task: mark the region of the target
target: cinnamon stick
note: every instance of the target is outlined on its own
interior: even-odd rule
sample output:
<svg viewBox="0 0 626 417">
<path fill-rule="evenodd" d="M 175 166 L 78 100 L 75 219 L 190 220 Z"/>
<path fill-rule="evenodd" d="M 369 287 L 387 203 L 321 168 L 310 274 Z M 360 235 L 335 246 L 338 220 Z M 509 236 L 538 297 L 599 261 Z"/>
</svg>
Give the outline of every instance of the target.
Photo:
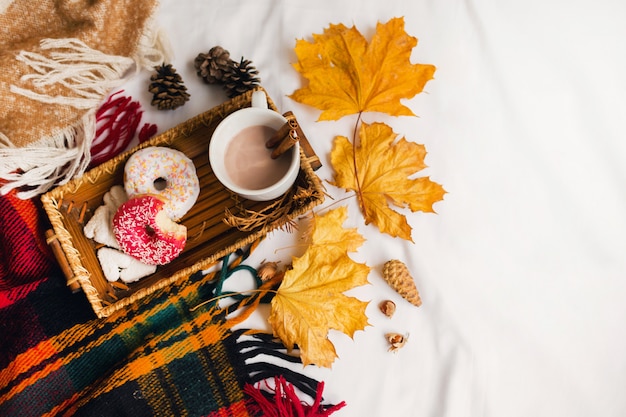
<svg viewBox="0 0 626 417">
<path fill-rule="evenodd" d="M 293 147 L 297 143 L 299 142 L 299 137 L 298 133 L 296 129 L 291 129 L 286 137 L 283 138 L 276 148 L 272 151 L 271 156 L 272 159 L 277 159 L 281 155 Z"/>
<path fill-rule="evenodd" d="M 321 168 L 322 164 L 319 158 L 313 149 L 308 140 L 306 136 L 300 127 L 297 121 L 293 112 L 289 111 L 283 114 L 293 128 L 296 129 L 299 138 L 300 146 L 304 154 L 308 159 L 312 169 L 315 171 Z"/>
<path fill-rule="evenodd" d="M 292 128 L 288 120 L 287 122 L 280 127 L 270 138 L 266 143 L 266 148 L 273 148 L 281 142 L 289 133 Z"/>
</svg>

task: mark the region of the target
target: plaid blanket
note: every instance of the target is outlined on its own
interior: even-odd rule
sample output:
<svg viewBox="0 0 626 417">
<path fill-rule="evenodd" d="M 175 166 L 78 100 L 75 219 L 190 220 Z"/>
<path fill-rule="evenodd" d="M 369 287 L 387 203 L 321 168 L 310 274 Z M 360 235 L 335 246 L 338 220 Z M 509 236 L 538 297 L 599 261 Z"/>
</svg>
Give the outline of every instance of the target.
<svg viewBox="0 0 626 417">
<path fill-rule="evenodd" d="M 1 259 L 0 272 L 0 416 L 47 416 L 64 415 L 107 416 L 173 416 L 217 416 L 296 415 L 282 412 L 268 414 L 252 400 L 250 386 L 271 386 L 266 382 L 277 376 L 317 403 L 306 416 L 330 415 L 339 406 L 319 405 L 322 384 L 301 374 L 298 358 L 287 354 L 283 346 L 267 334 L 232 330 L 231 313 L 247 301 L 241 299 L 223 311 L 209 304 L 192 311 L 192 307 L 211 297 L 222 282 L 213 275 L 194 274 L 182 282 L 155 293 L 130 308 L 103 319 L 96 319 L 84 296 L 69 291 L 49 249 L 42 237 L 47 224 L 37 200 L 19 200 L 13 193 L 0 198 Z M 222 263 L 222 277 L 242 264 L 252 247 L 225 258 Z M 268 390 L 266 398 L 276 398 L 277 388 Z"/>
</svg>

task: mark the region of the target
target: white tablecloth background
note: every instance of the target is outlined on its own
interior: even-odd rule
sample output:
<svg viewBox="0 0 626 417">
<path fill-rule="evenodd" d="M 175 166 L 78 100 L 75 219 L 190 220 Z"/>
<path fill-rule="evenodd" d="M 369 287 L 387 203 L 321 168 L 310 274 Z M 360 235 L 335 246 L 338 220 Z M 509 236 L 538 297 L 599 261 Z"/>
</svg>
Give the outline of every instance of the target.
<svg viewBox="0 0 626 417">
<path fill-rule="evenodd" d="M 364 120 L 386 122 L 399 134 L 426 146 L 428 168 L 422 172 L 448 190 L 444 200 L 434 205 L 438 214 L 406 213 L 413 230 L 413 243 L 380 234 L 376 228 L 364 225 L 354 198 L 342 203 L 349 206 L 350 217 L 345 226 L 358 228 L 368 241 L 352 258 L 371 266 L 370 284 L 349 293 L 371 303 L 367 311 L 371 325 L 351 339 L 333 331 L 330 335 L 340 357 L 330 370 L 307 367 L 304 372 L 326 382 L 325 397 L 330 402 L 346 401 L 348 406 L 335 414 L 344 417 L 385 416 L 589 417 L 626 416 L 626 302 L 626 46 L 626 3 L 616 0 L 524 1 L 436 0 L 230 0 L 162 1 L 157 21 L 169 39 L 174 56 L 172 61 L 192 96 L 190 102 L 175 111 L 158 111 L 150 105 L 149 72 L 139 73 L 122 88 L 144 106 L 144 121 L 158 124 L 159 133 L 228 99 L 219 87 L 204 85 L 192 66 L 195 56 L 218 44 L 230 51 L 233 60 L 245 56 L 258 68 L 262 83 L 281 112 L 293 110 L 325 166 L 317 172 L 324 181 L 333 178 L 328 158 L 334 135 L 351 135 L 354 116 L 335 122 L 316 122 L 320 112 L 286 97 L 305 83 L 293 68 L 295 39 L 308 39 L 334 22 L 357 27 L 369 40 L 377 23 L 404 16 L 407 33 L 420 39 L 411 62 L 433 64 L 438 69 L 423 93 L 405 102 L 419 117 L 394 117 L 368 113 Z M 379 274 L 384 261 L 393 258 L 406 262 L 417 283 L 424 304 L 416 309 L 387 287 Z M 249 262 L 267 259 L 289 261 L 290 256 L 302 253 L 297 236 L 278 231 L 265 241 Z M 409 343 L 395 354 L 388 352 L 384 334 L 390 330 L 409 334 Z M 396 301 L 399 309 L 391 321 L 380 314 L 376 304 L 387 297 Z M 263 308 L 248 326 L 266 327 Z M 343 191 L 327 185 L 330 196 L 343 197 Z M 319 209 L 324 210 L 332 204 L 330 197 Z"/>
</svg>

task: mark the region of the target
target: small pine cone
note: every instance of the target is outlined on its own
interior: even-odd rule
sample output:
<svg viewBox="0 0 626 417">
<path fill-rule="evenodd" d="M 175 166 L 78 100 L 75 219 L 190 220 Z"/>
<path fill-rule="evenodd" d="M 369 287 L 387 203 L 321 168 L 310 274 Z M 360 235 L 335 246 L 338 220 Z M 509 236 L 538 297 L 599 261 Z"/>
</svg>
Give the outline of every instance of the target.
<svg viewBox="0 0 626 417">
<path fill-rule="evenodd" d="M 156 73 L 151 76 L 151 82 L 149 88 L 149 92 L 153 94 L 153 98 L 151 104 L 156 106 L 160 110 L 172 110 L 183 105 L 188 101 L 190 96 L 187 91 L 180 76 L 172 66 L 171 64 L 156 66 Z"/>
<path fill-rule="evenodd" d="M 383 277 L 388 284 L 405 299 L 415 306 L 419 307 L 421 304 L 420 296 L 414 281 L 409 272 L 405 264 L 398 260 L 390 260 L 384 264 L 382 273 Z"/>
<path fill-rule="evenodd" d="M 195 58 L 194 63 L 195 68 L 199 77 L 209 84 L 216 84 L 223 83 L 226 76 L 236 64 L 236 62 L 230 59 L 230 53 L 220 46 L 214 46 L 206 53 L 201 53 Z"/>
<path fill-rule="evenodd" d="M 257 69 L 252 65 L 251 61 L 246 60 L 242 57 L 240 62 L 234 65 L 226 76 L 224 88 L 226 91 L 229 99 L 253 89 L 260 84 L 260 79 L 257 77 L 258 73 Z"/>
</svg>

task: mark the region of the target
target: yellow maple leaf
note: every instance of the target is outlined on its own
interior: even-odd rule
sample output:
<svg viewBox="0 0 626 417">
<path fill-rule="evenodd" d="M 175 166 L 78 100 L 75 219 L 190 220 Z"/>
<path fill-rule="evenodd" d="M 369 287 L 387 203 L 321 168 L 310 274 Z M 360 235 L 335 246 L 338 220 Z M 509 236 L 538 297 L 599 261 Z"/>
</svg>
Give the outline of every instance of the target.
<svg viewBox="0 0 626 417">
<path fill-rule="evenodd" d="M 382 232 L 411 241 L 411 229 L 404 216 L 390 208 L 389 203 L 402 208 L 407 207 L 412 211 L 434 212 L 432 205 L 443 198 L 445 191 L 441 185 L 431 181 L 428 177 L 410 178 L 416 173 L 426 167 L 424 160 L 426 153 L 423 145 L 410 142 L 403 138 L 396 141 L 397 136 L 390 127 L 383 123 L 374 123 L 370 125 L 362 123 L 359 130 L 359 145 L 355 146 L 345 136 L 336 136 L 331 154 L 331 163 L 335 171 L 333 184 L 339 187 L 355 191 L 366 223 L 374 223 Z"/>
<path fill-rule="evenodd" d="M 362 235 L 354 228 L 347 229 L 341 226 L 348 217 L 347 207 L 343 206 L 333 210 L 329 211 L 323 216 L 313 216 L 313 231 L 310 238 L 311 242 L 309 247 L 316 247 L 321 252 L 327 252 L 326 256 L 330 259 L 347 252 L 355 252 L 365 241 Z"/>
<path fill-rule="evenodd" d="M 322 110 L 319 120 L 337 120 L 346 115 L 372 111 L 385 113 L 394 116 L 414 116 L 414 112 L 400 103 L 400 99 L 411 98 L 421 92 L 428 81 L 433 78 L 435 66 L 425 64 L 411 64 L 410 57 L 412 50 L 417 44 L 417 38 L 410 36 L 404 31 L 404 18 L 394 18 L 384 24 L 378 23 L 370 44 L 355 27 L 348 28 L 342 24 L 332 24 L 321 34 L 313 34 L 313 42 L 297 40 L 295 50 L 298 60 L 293 66 L 308 81 L 308 85 L 295 91 L 290 97 L 295 100 Z"/>
<path fill-rule="evenodd" d="M 292 268 L 285 273 L 284 277 L 271 302 L 271 310 L 268 320 L 273 329 L 274 335 L 280 338 L 289 350 L 298 345 L 303 365 L 313 364 L 324 367 L 330 367 L 337 356 L 334 346 L 328 338 L 329 329 L 338 330 L 352 337 L 357 330 L 363 330 L 368 323 L 365 311 L 368 303 L 342 293 L 346 291 L 368 283 L 367 279 L 370 269 L 367 265 L 355 262 L 347 255 L 347 251 L 356 249 L 355 243 L 359 240 L 354 229 L 338 234 L 336 239 L 331 239 L 332 231 L 338 231 L 347 215 L 345 207 L 316 218 L 312 243 L 301 257 L 293 259 Z M 349 237 L 342 250 L 340 240 L 342 236 Z M 331 243 L 331 248 L 325 247 L 324 242 Z"/>
</svg>

